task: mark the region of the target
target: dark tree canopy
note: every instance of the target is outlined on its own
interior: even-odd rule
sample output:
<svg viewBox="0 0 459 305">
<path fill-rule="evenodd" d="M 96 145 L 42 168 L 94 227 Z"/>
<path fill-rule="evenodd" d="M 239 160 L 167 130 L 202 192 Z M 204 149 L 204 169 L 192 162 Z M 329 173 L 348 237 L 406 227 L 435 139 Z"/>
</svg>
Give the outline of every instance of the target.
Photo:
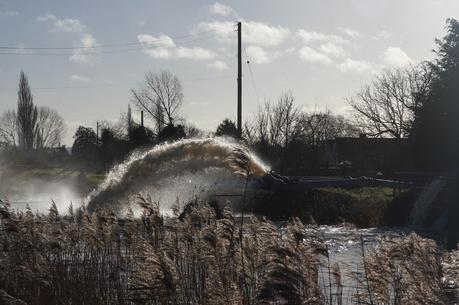
<svg viewBox="0 0 459 305">
<path fill-rule="evenodd" d="M 96 162 L 99 154 L 99 149 L 97 136 L 93 129 L 81 126 L 79 126 L 74 136 L 74 142 L 72 148 L 72 155 L 76 160 L 81 162 L 87 165 L 91 165 Z"/>
<path fill-rule="evenodd" d="M 418 111 L 412 133 L 414 148 L 417 158 L 418 166 L 423 167 L 429 170 L 442 170 L 449 171 L 459 167 L 459 47 L 459 21 L 452 19 L 448 19 L 446 27 L 447 33 L 443 39 L 437 39 L 436 41 L 438 48 L 435 52 L 437 56 L 436 60 L 431 63 L 433 74 L 430 91 L 422 106 Z"/>
<path fill-rule="evenodd" d="M 134 124 L 133 125 L 131 129 L 128 134 L 128 137 L 131 150 L 132 149 L 143 146 L 152 144 L 153 142 L 154 137 L 153 133 L 149 128 L 142 126 Z"/>
<path fill-rule="evenodd" d="M 216 130 L 215 135 L 218 136 L 227 136 L 235 138 L 237 138 L 239 133 L 238 132 L 235 122 L 227 118 L 226 118 L 219 124 Z"/>
<path fill-rule="evenodd" d="M 19 138 L 19 144 L 22 149 L 28 150 L 33 149 L 34 145 L 34 137 L 37 125 L 38 111 L 36 107 L 33 102 L 33 97 L 28 83 L 28 79 L 24 72 L 21 71 L 20 75 L 18 97 L 18 102 L 17 119 Z"/>
<path fill-rule="evenodd" d="M 183 125 L 173 125 L 169 124 L 160 131 L 162 132 L 159 133 L 157 138 L 158 142 L 173 141 L 175 141 L 186 137 L 185 129 Z"/>
</svg>

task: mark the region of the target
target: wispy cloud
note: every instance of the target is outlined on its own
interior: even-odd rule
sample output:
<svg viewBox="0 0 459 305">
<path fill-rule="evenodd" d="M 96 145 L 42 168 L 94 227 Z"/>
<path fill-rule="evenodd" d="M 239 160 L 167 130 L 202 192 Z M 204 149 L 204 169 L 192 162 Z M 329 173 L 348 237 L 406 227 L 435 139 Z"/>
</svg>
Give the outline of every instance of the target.
<svg viewBox="0 0 459 305">
<path fill-rule="evenodd" d="M 270 62 L 270 58 L 267 52 L 262 48 L 258 46 L 249 46 L 246 50 L 248 56 L 250 60 L 258 64 L 261 64 Z"/>
<path fill-rule="evenodd" d="M 265 23 L 259 22 L 251 21 L 244 23 L 244 38 L 247 44 L 253 44 L 261 46 L 278 46 L 286 40 L 291 34 L 289 28 L 280 26 L 272 26 Z"/>
<path fill-rule="evenodd" d="M 230 21 L 215 21 L 211 22 L 202 22 L 197 25 L 195 32 L 214 32 L 216 39 L 221 42 L 225 42 L 227 43 L 235 40 L 236 36 L 235 31 L 235 23 Z"/>
<path fill-rule="evenodd" d="M 361 60 L 356 60 L 348 58 L 343 62 L 337 65 L 337 67 L 340 71 L 345 72 L 359 72 L 357 73 L 371 72 L 375 70 L 374 66 L 371 63 L 367 61 Z"/>
<path fill-rule="evenodd" d="M 246 44 L 253 45 L 273 47 L 274 46 L 278 46 L 287 40 L 287 39 L 291 34 L 290 28 L 279 26 L 273 26 L 265 23 L 252 21 L 247 21 L 243 23 L 244 41 Z M 218 40 L 230 43 L 235 40 L 234 22 L 224 21 L 223 22 L 217 21 L 212 22 L 206 22 L 200 23 L 197 27 L 197 31 L 214 31 Z"/>
<path fill-rule="evenodd" d="M 319 46 L 319 50 L 325 54 L 331 56 L 331 57 L 340 58 L 345 57 L 347 54 L 343 47 L 341 45 L 331 42 L 327 42 L 323 44 L 322 44 Z"/>
<path fill-rule="evenodd" d="M 183 47 L 181 46 L 176 49 L 175 54 L 176 58 L 183 58 L 195 60 L 206 60 L 215 58 L 215 55 L 213 51 L 204 48 L 198 47 Z"/>
<path fill-rule="evenodd" d="M 216 54 L 212 51 L 204 48 L 198 47 L 189 47 L 177 46 L 176 44 L 170 36 L 162 34 L 157 37 L 152 36 L 147 34 L 141 34 L 137 36 L 138 41 L 142 44 L 144 52 L 150 56 L 154 58 L 161 59 L 179 59 L 181 58 L 195 60 L 209 60 L 215 58 Z"/>
<path fill-rule="evenodd" d="M 99 54 L 99 50 L 94 48 L 98 46 L 98 44 L 95 38 L 90 34 L 82 34 L 81 41 L 80 39 L 83 48 L 79 49 L 75 49 L 70 57 L 71 61 L 90 64 L 93 64 L 100 61 L 100 57 L 96 56 L 98 52 Z"/>
<path fill-rule="evenodd" d="M 222 4 L 218 2 L 216 2 L 210 6 L 209 9 L 213 14 L 215 14 L 223 16 L 227 16 L 236 12 L 230 7 L 226 5 Z"/>
<path fill-rule="evenodd" d="M 344 27 L 345 28 L 337 28 L 341 33 L 339 34 L 320 32 L 303 29 L 297 30 L 295 38 L 304 45 L 298 52 L 300 59 L 309 63 L 328 65 L 334 63 L 336 68 L 344 72 L 353 71 L 361 72 L 370 70 L 374 67 L 368 62 L 364 61 L 355 60 L 350 57 L 358 43 L 357 38 L 363 37 L 360 33 L 353 29 Z"/>
<path fill-rule="evenodd" d="M 101 58 L 97 55 L 100 51 L 97 48 L 99 45 L 94 37 L 89 33 L 87 33 L 86 28 L 78 19 L 64 18 L 61 19 L 50 13 L 43 16 L 39 16 L 35 19 L 39 22 L 43 22 L 46 23 L 50 26 L 49 31 L 52 32 L 57 32 L 76 33 L 80 35 L 80 41 L 81 45 L 79 45 L 73 50 L 72 54 L 69 58 L 70 61 L 81 63 L 89 64 L 93 64 L 99 62 Z"/>
<path fill-rule="evenodd" d="M 168 59 L 173 57 L 172 51 L 176 46 L 172 38 L 166 35 L 160 34 L 157 38 L 147 34 L 141 34 L 137 36 L 138 41 L 144 46 L 144 52 L 154 58 Z"/>
<path fill-rule="evenodd" d="M 208 64 L 209 67 L 214 69 L 218 71 L 224 71 L 229 69 L 229 67 L 226 62 L 224 62 L 220 60 L 216 60 L 215 62 Z"/>
<path fill-rule="evenodd" d="M 333 34 L 328 34 L 314 31 L 310 31 L 303 29 L 299 29 L 296 34 L 304 43 L 321 42 L 328 42 L 336 44 L 344 44 L 349 42 L 345 39 L 340 36 Z"/>
<path fill-rule="evenodd" d="M 340 28 L 341 31 L 351 38 L 353 38 L 353 39 L 361 37 L 361 34 L 357 31 L 353 29 L 349 28 Z"/>
<path fill-rule="evenodd" d="M 401 48 L 391 46 L 386 49 L 382 55 L 382 59 L 385 64 L 389 66 L 401 67 L 409 64 L 413 61 L 412 60 Z"/>
<path fill-rule="evenodd" d="M 391 38 L 395 36 L 395 34 L 391 32 L 385 30 L 381 30 L 375 35 L 373 37 L 374 40 L 386 40 Z"/>
<path fill-rule="evenodd" d="M 49 13 L 45 15 L 37 17 L 36 20 L 40 22 L 45 22 L 49 24 L 50 26 L 50 31 L 57 32 L 82 32 L 86 29 L 85 28 L 78 19 L 74 19 L 68 18 L 60 19 L 54 15 Z"/>
<path fill-rule="evenodd" d="M 319 52 L 310 47 L 306 46 L 305 46 L 299 50 L 299 55 L 300 59 L 306 62 L 320 64 L 327 65 L 332 63 L 333 62 L 330 58 L 330 57 L 325 54 Z"/>
<path fill-rule="evenodd" d="M 91 82 L 91 78 L 84 76 L 73 74 L 70 76 L 70 80 L 72 81 L 81 82 Z"/>
</svg>

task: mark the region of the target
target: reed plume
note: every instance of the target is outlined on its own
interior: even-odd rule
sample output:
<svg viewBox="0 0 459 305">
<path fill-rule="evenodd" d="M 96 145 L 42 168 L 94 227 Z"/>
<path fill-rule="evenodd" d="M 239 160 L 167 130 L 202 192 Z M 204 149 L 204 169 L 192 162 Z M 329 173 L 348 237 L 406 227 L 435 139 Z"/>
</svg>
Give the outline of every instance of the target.
<svg viewBox="0 0 459 305">
<path fill-rule="evenodd" d="M 328 294 L 319 284 L 318 275 L 319 265 L 327 250 L 315 231 L 305 227 L 297 218 L 280 226 L 266 220 L 251 218 L 243 227 L 239 226 L 229 206 L 222 208 L 204 203 L 189 205 L 180 216 L 164 217 L 159 212 L 159 205 L 147 196 L 138 196 L 137 201 L 142 213 L 136 218 L 130 209 L 124 218 L 119 217 L 110 209 L 99 209 L 91 215 L 85 207 L 74 210 L 71 206 L 67 215 L 60 215 L 54 202 L 47 213 L 33 213 L 29 208 L 24 211 L 14 211 L 7 202 L 0 201 L 0 304 L 35 304 L 39 305 L 70 304 L 151 304 L 156 305 L 177 304 L 239 305 L 254 304 L 330 304 Z M 457 274 L 457 256 L 449 258 L 447 265 L 441 263 L 441 256 L 434 242 L 413 234 L 398 240 L 386 240 L 365 255 L 367 281 L 356 275 L 360 288 L 352 304 L 446 304 L 444 276 Z M 338 293 L 342 289 L 341 272 L 338 266 L 331 266 L 334 281 L 330 283 Z"/>
</svg>

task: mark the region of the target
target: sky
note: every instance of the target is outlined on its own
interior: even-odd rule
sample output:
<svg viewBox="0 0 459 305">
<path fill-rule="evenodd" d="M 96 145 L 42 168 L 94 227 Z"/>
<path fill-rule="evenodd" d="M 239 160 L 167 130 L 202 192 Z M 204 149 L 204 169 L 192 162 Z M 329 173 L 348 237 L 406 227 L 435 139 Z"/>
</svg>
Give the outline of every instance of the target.
<svg viewBox="0 0 459 305">
<path fill-rule="evenodd" d="M 459 0 L 239 0 L 235 1 L 173 0 L 162 1 L 146 0 L 81 0 L 77 1 L 57 0 L 0 0 L 0 112 L 16 107 L 19 72 L 23 70 L 28 75 L 35 103 L 52 107 L 58 111 L 66 122 L 67 128 L 64 144 L 71 145 L 74 132 L 79 125 L 95 127 L 97 121 L 117 121 L 131 101 L 130 89 L 139 87 L 146 73 L 168 70 L 179 77 L 183 85 L 184 101 L 180 114 L 186 121 L 210 132 L 225 118 L 236 119 L 237 40 L 235 22 L 242 21 L 243 59 L 243 119 L 250 121 L 257 109 L 266 101 L 274 101 L 284 92 L 293 92 L 297 106 L 305 110 L 326 109 L 338 114 L 349 115 L 349 110 L 345 100 L 384 69 L 402 67 L 434 58 L 435 38 L 444 37 L 446 18 L 459 18 Z M 133 106 L 134 112 L 138 118 L 138 110 Z"/>
</svg>

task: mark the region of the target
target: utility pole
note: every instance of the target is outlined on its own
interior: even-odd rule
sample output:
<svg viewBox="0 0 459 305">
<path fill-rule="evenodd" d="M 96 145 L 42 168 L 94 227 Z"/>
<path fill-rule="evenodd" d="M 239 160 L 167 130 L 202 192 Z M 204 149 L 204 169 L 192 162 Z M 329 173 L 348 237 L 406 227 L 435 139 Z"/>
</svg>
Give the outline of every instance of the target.
<svg viewBox="0 0 459 305">
<path fill-rule="evenodd" d="M 96 138 L 98 142 L 99 136 L 99 123 L 97 120 L 96 125 Z"/>
<path fill-rule="evenodd" d="M 144 125 L 144 113 L 142 109 L 141 114 L 141 126 L 143 129 Z"/>
<path fill-rule="evenodd" d="M 243 137 L 242 136 L 242 56 L 241 47 L 242 43 L 241 36 L 241 22 L 237 22 L 238 42 L 238 66 L 237 87 L 237 129 L 239 138 Z"/>
</svg>

